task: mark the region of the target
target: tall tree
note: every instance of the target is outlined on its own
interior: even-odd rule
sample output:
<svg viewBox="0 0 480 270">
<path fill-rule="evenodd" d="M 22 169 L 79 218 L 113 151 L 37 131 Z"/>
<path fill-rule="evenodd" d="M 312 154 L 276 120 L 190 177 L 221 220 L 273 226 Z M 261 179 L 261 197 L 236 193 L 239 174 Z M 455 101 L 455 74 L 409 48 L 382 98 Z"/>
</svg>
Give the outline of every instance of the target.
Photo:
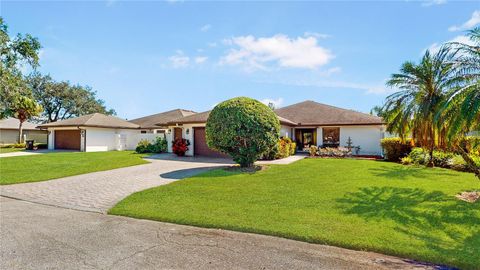
<svg viewBox="0 0 480 270">
<path fill-rule="evenodd" d="M 437 112 L 451 84 L 450 78 L 454 71 L 453 65 L 450 61 L 452 55 L 447 47 L 443 47 L 437 52 L 432 54 L 427 50 L 418 65 L 412 62 L 405 62 L 402 66 L 399 73 L 393 74 L 387 84 L 388 86 L 399 88 L 399 91 L 387 97 L 386 102 L 382 110 L 385 119 L 389 125 L 387 125 L 387 131 L 399 134 L 403 138 L 410 135 L 416 143 L 429 150 L 430 156 L 428 166 L 433 166 L 433 152 L 436 146 L 444 146 L 445 142 L 444 138 L 445 130 L 445 125 L 436 125 L 434 122 Z"/>
<path fill-rule="evenodd" d="M 0 18 L 0 100 L 0 110 L 4 110 L 8 108 L 10 102 L 14 101 L 17 97 L 19 95 L 29 96 L 31 93 L 25 83 L 20 67 L 25 66 L 34 69 L 39 66 L 38 59 L 39 61 L 38 51 L 40 50 L 41 46 L 37 39 L 28 34 L 24 35 L 18 34 L 13 38 L 10 38 L 8 31 L 8 27 L 1 16 Z"/>
<path fill-rule="evenodd" d="M 28 84 L 31 89 L 36 100 L 43 106 L 44 110 L 42 117 L 45 122 L 52 122 L 78 116 L 97 112 L 112 115 L 116 114 L 113 109 L 107 109 L 103 100 L 96 98 L 96 92 L 91 89 L 92 88 L 78 85 L 72 85 L 68 82 L 56 82 L 48 75 L 44 76 L 38 73 L 34 73 L 28 77 Z"/>
<path fill-rule="evenodd" d="M 468 32 L 472 44 L 456 43 L 452 43 L 448 44 L 449 48 L 454 51 L 455 59 L 453 60 L 455 72 L 451 80 L 453 86 L 446 99 L 442 110 L 438 112 L 438 118 L 441 118 L 448 123 L 447 128 L 447 137 L 450 144 L 454 151 L 461 155 L 473 172 L 480 178 L 480 169 L 469 154 L 466 145 L 466 134 L 471 131 L 480 129 L 480 26 Z"/>
</svg>

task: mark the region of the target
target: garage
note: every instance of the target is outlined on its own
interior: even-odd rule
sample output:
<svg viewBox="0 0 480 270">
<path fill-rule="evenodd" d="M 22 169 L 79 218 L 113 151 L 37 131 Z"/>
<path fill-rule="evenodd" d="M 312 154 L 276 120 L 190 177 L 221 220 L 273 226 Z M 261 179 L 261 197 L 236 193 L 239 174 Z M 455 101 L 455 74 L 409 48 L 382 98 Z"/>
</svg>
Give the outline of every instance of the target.
<svg viewBox="0 0 480 270">
<path fill-rule="evenodd" d="M 198 155 L 212 157 L 224 158 L 228 158 L 228 155 L 219 152 L 211 149 L 207 147 L 205 132 L 205 128 L 203 127 L 195 127 L 193 128 L 194 132 L 194 155 Z"/>
<path fill-rule="evenodd" d="M 54 141 L 55 149 L 61 149 L 76 150 L 80 151 L 81 147 L 81 137 L 80 130 L 55 130 Z"/>
</svg>

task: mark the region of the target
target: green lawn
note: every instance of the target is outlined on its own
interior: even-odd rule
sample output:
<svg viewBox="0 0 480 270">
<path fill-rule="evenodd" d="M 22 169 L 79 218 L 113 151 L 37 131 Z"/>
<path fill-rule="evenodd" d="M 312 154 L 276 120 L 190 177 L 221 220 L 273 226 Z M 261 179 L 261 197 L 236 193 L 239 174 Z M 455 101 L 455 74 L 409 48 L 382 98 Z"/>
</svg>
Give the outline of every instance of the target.
<svg viewBox="0 0 480 270">
<path fill-rule="evenodd" d="M 116 205 L 109 213 L 119 215 L 205 227 L 219 228 L 272 235 L 316 243 L 332 245 L 361 250 L 366 250 L 476 270 L 480 261 L 480 202 L 472 204 L 457 200 L 454 195 L 461 191 L 480 189 L 480 182 L 473 175 L 444 169 L 429 169 L 376 161 L 337 159 L 307 159 L 288 165 L 272 165 L 268 169 L 252 174 L 218 170 L 133 194 Z"/>
<path fill-rule="evenodd" d="M 113 151 L 109 152 L 92 152 L 88 153 L 82 152 L 73 152 L 53 153 L 25 156 L 0 158 L 0 185 L 42 181 L 56 178 L 112 169 L 148 163 L 148 162 L 142 159 L 145 155 L 140 155 L 130 151 Z"/>
<path fill-rule="evenodd" d="M 24 151 L 26 149 L 24 148 L 0 148 L 0 154 L 5 153 L 16 152 L 20 151 Z"/>
</svg>

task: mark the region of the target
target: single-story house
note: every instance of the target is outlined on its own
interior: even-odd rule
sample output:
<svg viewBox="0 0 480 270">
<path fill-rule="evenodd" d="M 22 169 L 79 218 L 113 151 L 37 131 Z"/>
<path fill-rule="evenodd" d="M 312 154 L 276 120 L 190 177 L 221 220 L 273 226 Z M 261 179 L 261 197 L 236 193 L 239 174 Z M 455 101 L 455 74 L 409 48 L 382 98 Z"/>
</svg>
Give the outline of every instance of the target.
<svg viewBox="0 0 480 270">
<path fill-rule="evenodd" d="M 179 138 L 189 139 L 190 145 L 186 155 L 200 155 L 221 157 L 225 155 L 208 148 L 205 136 L 205 126 L 211 111 L 197 113 L 187 110 L 177 109 L 128 121 L 116 117 L 103 115 L 98 113 L 41 125 L 38 128 L 48 129 L 48 137 L 49 149 L 72 149 L 83 151 L 133 150 L 141 139 L 153 140 L 156 136 L 165 136 L 168 143 L 168 151 L 172 152 L 172 141 Z M 311 101 L 305 101 L 275 110 L 281 126 L 280 136 L 290 138 L 297 142 L 299 150 L 306 150 L 311 145 L 332 147 L 347 146 L 349 139 L 352 147 L 358 146 L 358 155 L 382 155 L 380 141 L 384 136 L 384 124 L 381 118 L 371 115 L 327 105 Z"/>
<path fill-rule="evenodd" d="M 171 120 L 180 118 L 191 115 L 197 113 L 189 110 L 179 109 L 172 110 L 147 116 L 135 119 L 129 120 L 129 122 L 139 125 L 141 128 L 141 133 L 164 133 L 168 128 L 168 124 Z"/>
<path fill-rule="evenodd" d="M 205 126 L 211 111 L 207 111 L 205 112 L 199 113 L 176 119 L 169 122 L 169 129 L 167 133 L 168 151 L 172 151 L 172 141 L 179 138 L 183 138 L 189 140 L 190 146 L 186 154 L 190 156 L 197 155 L 216 157 L 223 157 L 224 155 L 207 147 L 205 132 Z M 281 125 L 281 129 L 280 136 L 288 136 L 289 129 L 297 124 L 280 116 L 277 116 Z"/>
<path fill-rule="evenodd" d="M 311 145 L 336 147 L 340 146 L 345 147 L 350 137 L 351 145 L 359 147 L 358 155 L 382 155 L 382 150 L 380 142 L 384 137 L 385 128 L 383 119 L 376 116 L 355 111 L 336 107 L 311 101 L 306 101 L 284 107 L 275 110 L 276 114 L 297 123 L 292 128 L 291 134 L 299 147 L 306 148 Z"/>
<path fill-rule="evenodd" d="M 98 113 L 91 114 L 65 120 L 39 125 L 38 128 L 48 130 L 48 149 L 65 149 L 89 152 L 96 151 L 127 150 L 134 150 L 141 139 L 152 141 L 158 136 L 165 136 L 165 131 L 168 129 L 166 125 L 171 120 L 194 114 L 194 112 L 180 109 L 165 112 L 127 121 L 113 116 L 109 116 Z"/>
<path fill-rule="evenodd" d="M 94 151 L 102 151 L 119 150 L 134 149 L 139 140 L 127 140 L 128 137 L 134 136 L 140 133 L 140 126 L 119 118 L 113 116 L 109 116 L 98 113 L 96 113 L 73 118 L 39 125 L 38 128 L 48 130 L 48 149 L 65 149 L 83 151 L 87 152 Z"/>
<path fill-rule="evenodd" d="M 0 120 L 0 144 L 12 144 L 17 143 L 19 134 L 19 120 L 15 118 L 8 118 Z M 37 143 L 47 143 L 47 132 L 35 128 L 38 125 L 27 121 L 25 121 L 22 126 L 24 140 L 33 140 Z"/>
<path fill-rule="evenodd" d="M 382 149 L 380 145 L 380 141 L 384 136 L 384 125 L 383 121 L 380 117 L 310 101 L 305 101 L 274 110 L 281 125 L 280 136 L 290 138 L 296 142 L 299 150 L 307 150 L 310 145 L 335 147 L 342 146 L 347 146 L 347 142 L 349 138 L 353 147 L 359 146 L 358 154 L 377 156 L 382 155 Z M 210 111 L 194 114 L 170 121 L 167 132 L 168 148 L 171 152 L 172 141 L 177 138 L 184 138 L 189 140 L 191 145 L 186 155 L 222 156 L 222 154 L 209 149 L 206 143 L 205 134 L 205 127 Z"/>
</svg>

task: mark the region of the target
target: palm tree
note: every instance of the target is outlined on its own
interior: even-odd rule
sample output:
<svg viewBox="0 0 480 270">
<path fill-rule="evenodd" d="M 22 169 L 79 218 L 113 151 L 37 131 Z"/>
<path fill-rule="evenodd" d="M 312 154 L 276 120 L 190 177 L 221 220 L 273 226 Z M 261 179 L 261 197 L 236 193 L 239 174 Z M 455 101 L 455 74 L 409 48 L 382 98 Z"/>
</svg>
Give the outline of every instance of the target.
<svg viewBox="0 0 480 270">
<path fill-rule="evenodd" d="M 455 59 L 453 60 L 455 73 L 451 80 L 453 87 L 449 92 L 443 106 L 443 110 L 439 112 L 442 118 L 448 121 L 447 137 L 451 144 L 453 149 L 462 156 L 471 170 L 473 170 L 477 177 L 480 178 L 480 169 L 469 155 L 466 146 L 465 136 L 468 132 L 480 129 L 480 26 L 468 32 L 468 35 L 473 44 L 453 43 L 447 44 L 453 52 L 454 50 Z"/>
<path fill-rule="evenodd" d="M 0 114 L 2 118 L 11 116 L 19 120 L 19 128 L 18 143 L 23 143 L 23 123 L 27 120 L 35 116 L 37 116 L 41 113 L 43 109 L 41 105 L 40 105 L 34 100 L 28 97 L 24 96 L 18 95 L 13 100 L 7 109 L 1 111 Z"/>
<path fill-rule="evenodd" d="M 387 131 L 398 134 L 404 140 L 407 136 L 411 136 L 415 143 L 429 150 L 430 155 L 430 159 L 427 166 L 433 167 L 433 152 L 436 147 L 443 147 L 445 143 L 444 137 L 446 130 L 444 125 L 439 125 L 435 124 L 436 113 L 444 100 L 447 92 L 450 88 L 451 81 L 450 79 L 454 70 L 453 65 L 450 60 L 452 56 L 448 47 L 444 46 L 437 52 L 432 54 L 427 50 L 418 65 L 412 62 L 405 62 L 400 69 L 400 73 L 392 74 L 387 83 L 388 86 L 398 88 L 399 91 L 387 97 L 386 102 L 382 110 L 384 119 L 388 123 L 387 127 Z"/>
</svg>

